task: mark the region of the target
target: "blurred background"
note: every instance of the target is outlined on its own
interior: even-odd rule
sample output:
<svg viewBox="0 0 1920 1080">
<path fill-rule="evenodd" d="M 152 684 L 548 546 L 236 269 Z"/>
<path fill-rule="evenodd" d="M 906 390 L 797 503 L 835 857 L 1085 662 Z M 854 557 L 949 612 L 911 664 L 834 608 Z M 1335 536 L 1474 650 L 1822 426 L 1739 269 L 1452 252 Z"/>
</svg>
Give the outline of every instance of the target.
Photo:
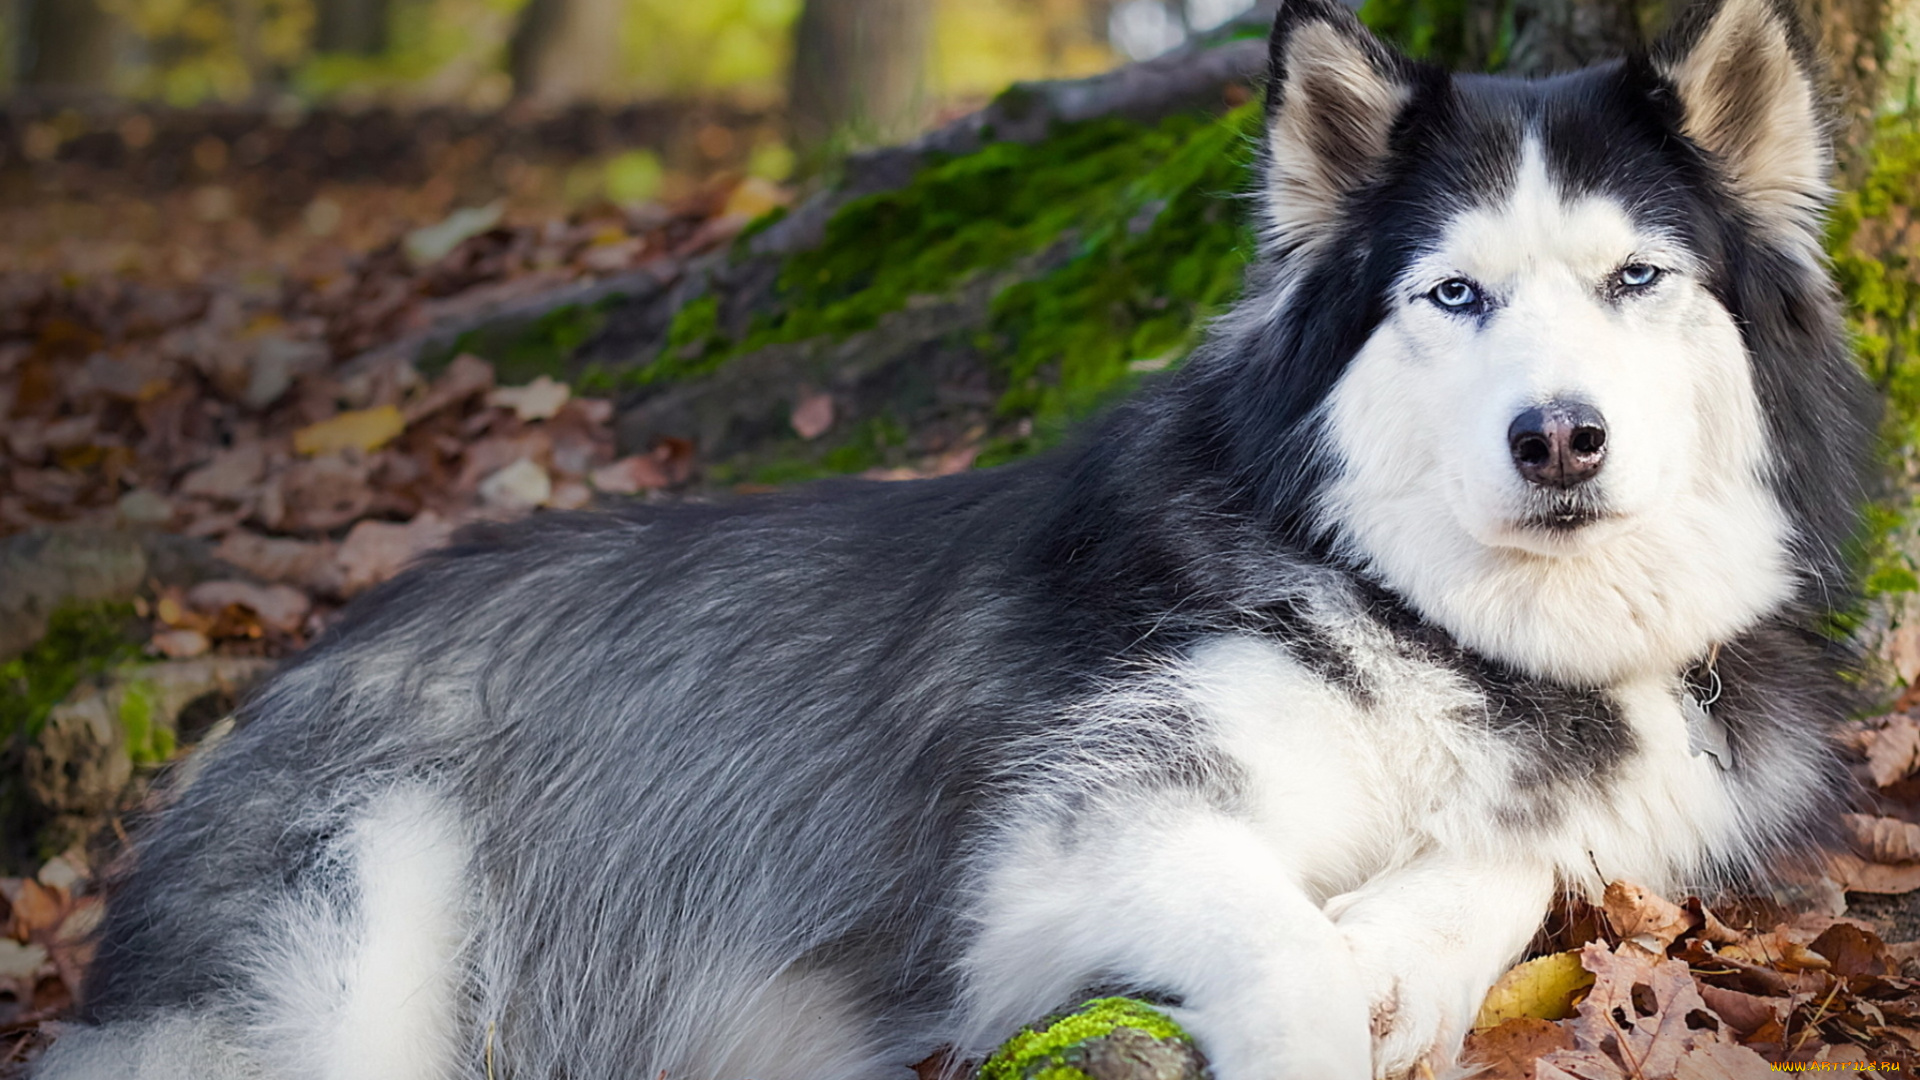
<svg viewBox="0 0 1920 1080">
<path fill-rule="evenodd" d="M 743 176 L 779 184 L 814 172 L 852 146 L 890 142 L 977 107 L 1013 81 L 1080 76 L 1164 52 L 1249 10 L 1255 0 L 15 0 L 0 4 L 0 81 L 9 103 L 0 127 L 0 271 L 60 269 L 194 279 L 213 262 L 298 260 L 314 249 L 362 250 L 461 206 L 498 206 L 507 220 L 552 217 L 594 203 L 677 202 Z"/>
</svg>

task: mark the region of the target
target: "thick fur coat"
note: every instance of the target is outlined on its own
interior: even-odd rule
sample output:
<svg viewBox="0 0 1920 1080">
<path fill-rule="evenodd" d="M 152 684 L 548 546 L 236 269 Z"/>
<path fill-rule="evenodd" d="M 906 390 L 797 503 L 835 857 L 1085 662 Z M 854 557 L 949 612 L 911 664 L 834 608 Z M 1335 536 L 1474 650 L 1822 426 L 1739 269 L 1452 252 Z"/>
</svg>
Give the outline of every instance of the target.
<svg viewBox="0 0 1920 1080">
<path fill-rule="evenodd" d="M 1829 733 L 1844 711 L 1841 650 L 1820 629 L 1849 593 L 1845 560 L 1871 422 L 1817 245 L 1829 158 L 1809 56 L 1785 2 L 1710 1 L 1651 53 L 1538 82 L 1454 75 L 1398 57 L 1329 0 L 1289 0 L 1275 25 L 1259 207 L 1263 253 L 1242 302 L 1191 360 L 1058 453 L 1016 466 L 907 485 L 844 484 L 733 504 L 573 514 L 472 531 L 367 599 L 245 706 L 239 728 L 183 769 L 112 891 L 81 1018 L 40 1066 L 41 1079 L 652 1080 L 893 1079 L 941 1045 L 976 1054 L 1091 988 L 1155 994 L 1196 1037 L 1220 1080 L 1358 1080 L 1448 1069 L 1485 988 L 1525 948 L 1557 890 L 1593 893 L 1616 877 L 1670 890 L 1740 881 L 1817 840 L 1847 784 Z"/>
</svg>

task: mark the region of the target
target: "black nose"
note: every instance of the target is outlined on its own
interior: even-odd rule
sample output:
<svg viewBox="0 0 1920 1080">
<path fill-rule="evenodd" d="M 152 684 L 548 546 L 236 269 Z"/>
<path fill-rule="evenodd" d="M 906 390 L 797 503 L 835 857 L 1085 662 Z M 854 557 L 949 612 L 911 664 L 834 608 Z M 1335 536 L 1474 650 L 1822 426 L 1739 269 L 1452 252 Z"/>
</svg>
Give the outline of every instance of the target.
<svg viewBox="0 0 1920 1080">
<path fill-rule="evenodd" d="M 1570 488 L 1593 478 L 1604 464 L 1607 437 L 1605 423 L 1598 410 L 1581 401 L 1554 401 L 1519 413 L 1508 430 L 1509 449 L 1518 472 L 1528 483 L 1553 488 Z"/>
</svg>

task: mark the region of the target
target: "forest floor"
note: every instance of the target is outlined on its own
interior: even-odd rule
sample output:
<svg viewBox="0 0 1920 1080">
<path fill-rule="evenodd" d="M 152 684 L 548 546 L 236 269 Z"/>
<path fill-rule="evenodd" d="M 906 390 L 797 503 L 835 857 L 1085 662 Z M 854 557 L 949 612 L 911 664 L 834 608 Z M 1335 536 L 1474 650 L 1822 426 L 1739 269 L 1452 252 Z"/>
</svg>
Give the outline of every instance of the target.
<svg viewBox="0 0 1920 1080">
<path fill-rule="evenodd" d="M 691 260 L 722 248 L 794 193 L 764 181 L 719 172 L 685 184 L 671 203 L 465 209 L 397 187 L 334 187 L 272 223 L 238 213 L 230 187 L 188 184 L 149 200 L 123 189 L 7 202 L 0 216 L 7 235 L 34 236 L 0 272 L 0 618 L 0 703 L 0 722 L 17 745 L 1 764 L 24 772 L 9 805 L 33 803 L 35 836 L 15 839 L 12 876 L 0 879 L 0 1076 L 39 1053 L 76 996 L 101 902 L 93 882 L 123 851 L 128 819 L 139 814 L 147 779 L 219 721 L 221 709 L 190 719 L 194 704 L 229 703 L 247 682 L 321 633 L 346 603 L 467 522 L 685 494 L 703 465 L 684 440 L 618 447 L 611 403 L 547 376 L 507 386 L 487 359 L 460 354 L 426 372 L 386 346 L 444 320 L 555 290 L 644 273 L 669 281 Z M 1920 698 L 1852 727 L 1860 774 L 1878 802 L 1847 819 L 1853 847 L 1770 898 L 1661 898 L 1620 882 L 1599 906 L 1558 913 L 1531 960 L 1497 986 L 1469 1046 L 1492 1078 L 1657 1080 L 1757 1075 L 1779 1061 L 1920 1068 L 1920 930 L 1905 899 L 1920 883 Z M 808 440 L 834 423 L 830 397 L 802 398 L 787 417 L 792 436 Z M 969 453 L 874 473 L 900 480 L 971 467 Z M 94 582 L 57 609 L 33 590 L 64 574 Z M 101 717 L 119 732 L 111 761 L 79 734 Z M 131 549 L 100 537 L 140 536 Z"/>
</svg>

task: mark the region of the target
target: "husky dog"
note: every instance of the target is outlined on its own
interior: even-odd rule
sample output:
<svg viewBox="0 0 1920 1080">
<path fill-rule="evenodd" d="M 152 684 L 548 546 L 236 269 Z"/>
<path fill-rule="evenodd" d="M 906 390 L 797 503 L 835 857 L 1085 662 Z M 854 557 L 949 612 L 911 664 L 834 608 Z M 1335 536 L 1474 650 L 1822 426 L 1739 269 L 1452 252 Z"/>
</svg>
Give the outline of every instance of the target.
<svg viewBox="0 0 1920 1080">
<path fill-rule="evenodd" d="M 1024 464 L 917 484 L 847 486 L 725 505 L 561 515 L 473 531 L 368 598 L 244 708 L 242 727 L 195 759 L 114 884 L 79 1019 L 39 1067 L 40 1078 L 838 1080 L 897 1076 L 942 1045 L 975 1055 L 1093 986 L 1159 996 L 1210 1057 L 1217 1080 L 1357 1080 L 1447 1071 L 1485 989 L 1525 948 L 1559 889 L 1591 894 L 1616 877 L 1676 890 L 1745 881 L 1817 838 L 1847 786 L 1830 731 L 1845 709 L 1844 654 L 1820 629 L 1850 588 L 1845 560 L 1873 420 L 1818 249 L 1829 153 L 1810 56 L 1784 0 L 1718 0 L 1648 54 L 1540 81 L 1452 75 L 1395 54 L 1332 0 L 1287 0 L 1273 31 L 1261 189 L 1262 258 L 1242 302 L 1190 361 L 1064 451 Z"/>
</svg>

